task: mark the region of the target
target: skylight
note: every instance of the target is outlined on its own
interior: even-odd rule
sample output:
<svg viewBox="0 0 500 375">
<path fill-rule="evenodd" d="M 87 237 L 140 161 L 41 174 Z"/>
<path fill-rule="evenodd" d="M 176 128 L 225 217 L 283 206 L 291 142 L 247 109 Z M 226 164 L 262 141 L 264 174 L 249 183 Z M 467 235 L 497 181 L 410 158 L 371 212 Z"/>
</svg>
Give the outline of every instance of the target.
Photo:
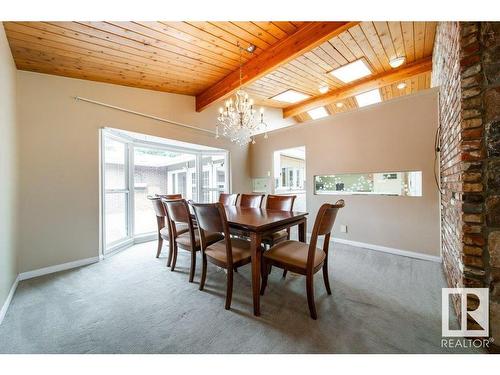
<svg viewBox="0 0 500 375">
<path fill-rule="evenodd" d="M 310 97 L 311 96 L 300 92 L 289 89 L 290 90 L 288 90 L 270 98 L 270 99 L 289 103 L 296 103 L 304 100 Z"/>
<path fill-rule="evenodd" d="M 381 102 L 382 100 L 381 98 L 379 89 L 376 89 L 369 91 L 355 96 L 357 102 L 359 107 L 362 107 Z"/>
<path fill-rule="evenodd" d="M 307 112 L 309 115 L 313 120 L 318 119 L 329 116 L 329 115 L 325 108 L 323 107 L 319 107 L 308 111 Z"/>
<path fill-rule="evenodd" d="M 371 70 L 363 59 L 358 60 L 343 66 L 330 72 L 334 76 L 343 82 L 348 83 L 369 75 L 372 74 Z"/>
</svg>

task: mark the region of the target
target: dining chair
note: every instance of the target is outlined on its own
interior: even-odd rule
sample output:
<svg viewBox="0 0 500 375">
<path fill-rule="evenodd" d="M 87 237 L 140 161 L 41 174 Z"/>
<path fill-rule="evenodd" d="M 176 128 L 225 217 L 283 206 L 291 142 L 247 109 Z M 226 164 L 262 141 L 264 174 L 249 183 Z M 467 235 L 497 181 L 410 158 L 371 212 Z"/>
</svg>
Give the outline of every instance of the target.
<svg viewBox="0 0 500 375">
<path fill-rule="evenodd" d="M 183 199 L 178 199 L 174 200 L 163 200 L 163 203 L 166 209 L 171 229 L 171 245 L 173 253 L 173 257 L 171 267 L 171 271 L 175 270 L 178 248 L 191 252 L 191 262 L 189 276 L 189 282 L 193 282 L 196 268 L 196 252 L 200 250 L 200 240 L 199 233 L 194 225 L 187 201 Z M 211 244 L 221 240 L 224 237 L 218 233 L 210 233 L 206 235 L 206 240 L 207 244 Z M 186 232 L 179 233 L 176 228 L 178 224 L 187 226 L 188 231 Z"/>
<path fill-rule="evenodd" d="M 317 316 L 314 298 L 314 282 L 313 278 L 315 273 L 322 269 L 324 282 L 328 295 L 331 295 L 328 274 L 328 257 L 329 243 L 332 229 L 339 209 L 345 206 L 344 200 L 339 200 L 334 204 L 323 204 L 320 208 L 316 217 L 311 238 L 310 244 L 289 240 L 279 243 L 263 254 L 262 259 L 262 274 L 261 295 L 264 295 L 265 289 L 267 285 L 268 275 L 271 267 L 274 266 L 299 274 L 306 276 L 306 288 L 308 304 L 311 318 L 317 320 Z M 323 249 L 317 248 L 318 236 L 324 236 L 323 241 Z"/>
<path fill-rule="evenodd" d="M 239 206 L 243 208 L 260 208 L 264 197 L 266 195 L 256 194 L 242 194 L 241 193 L 240 198 Z"/>
<path fill-rule="evenodd" d="M 235 194 L 221 193 L 219 197 L 219 203 L 220 203 L 226 206 L 235 206 L 236 204 L 236 202 L 239 196 L 239 194 Z"/>
<path fill-rule="evenodd" d="M 203 263 L 202 264 L 202 274 L 199 289 L 203 291 L 207 273 L 207 261 L 227 270 L 226 300 L 225 305 L 225 309 L 230 309 L 233 287 L 233 271 L 235 267 L 240 267 L 251 262 L 251 257 L 250 242 L 243 239 L 231 237 L 224 207 L 221 203 L 215 203 L 211 204 L 192 204 L 197 219 L 200 238 Z M 207 241 L 207 233 L 215 233 L 213 232 L 224 234 L 224 239 L 215 243 L 211 244 Z"/>
<path fill-rule="evenodd" d="M 287 211 L 291 212 L 293 209 L 294 202 L 296 198 L 296 195 L 268 195 L 266 202 L 266 209 L 268 210 Z M 273 233 L 263 236 L 262 242 L 266 245 L 270 247 L 282 241 L 290 239 L 290 228 Z"/>
<path fill-rule="evenodd" d="M 161 200 L 164 199 L 177 199 L 182 198 L 181 194 L 177 194 L 165 195 L 156 194 L 153 196 L 148 196 L 147 198 L 152 201 L 153 206 L 155 213 L 157 221 L 157 232 L 158 244 L 156 258 L 159 258 L 163 245 L 163 240 L 170 242 L 170 229 L 168 225 L 168 220 L 166 223 L 166 218 L 167 214 L 164 206 Z M 169 259 L 171 256 L 171 250 L 169 245 Z M 178 228 L 179 230 L 183 230 L 188 228 Z"/>
</svg>

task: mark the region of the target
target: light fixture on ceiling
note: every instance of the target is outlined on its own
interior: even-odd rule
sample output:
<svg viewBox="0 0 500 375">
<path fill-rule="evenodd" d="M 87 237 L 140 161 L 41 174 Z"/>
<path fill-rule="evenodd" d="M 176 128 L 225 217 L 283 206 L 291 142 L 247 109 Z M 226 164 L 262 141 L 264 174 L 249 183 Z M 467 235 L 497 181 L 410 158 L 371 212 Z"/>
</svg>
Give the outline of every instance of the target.
<svg viewBox="0 0 500 375">
<path fill-rule="evenodd" d="M 359 107 L 362 107 L 370 105 L 381 102 L 382 100 L 381 98 L 379 89 L 375 89 L 370 91 L 369 91 L 355 96 L 357 103 Z"/>
<path fill-rule="evenodd" d="M 249 143 L 255 144 L 255 134 L 262 130 L 267 130 L 267 124 L 264 121 L 264 107 L 260 108 L 260 119 L 256 122 L 255 115 L 256 111 L 254 107 L 254 102 L 242 88 L 242 49 L 239 43 L 237 43 L 240 51 L 240 55 L 239 64 L 240 62 L 239 75 L 240 85 L 233 98 L 226 100 L 224 106 L 219 109 L 219 114 L 217 118 L 218 122 L 216 126 L 216 138 L 219 138 L 219 126 L 222 126 L 222 135 L 228 138 L 233 142 L 242 145 Z M 264 137 L 267 138 L 267 131 Z"/>
<path fill-rule="evenodd" d="M 367 64 L 364 59 L 360 59 L 336 69 L 333 70 L 329 73 L 331 74 L 343 82 L 348 83 L 372 74 L 372 72 Z"/>
<path fill-rule="evenodd" d="M 246 50 L 247 52 L 252 53 L 255 51 L 256 47 L 255 45 L 251 44 L 246 48 Z"/>
<path fill-rule="evenodd" d="M 390 60 L 389 63 L 392 68 L 396 68 L 400 66 L 405 62 L 405 57 L 403 56 L 399 56 L 401 57 L 397 57 Z"/>
<path fill-rule="evenodd" d="M 318 119 L 329 116 L 328 112 L 326 111 L 325 107 L 319 107 L 308 111 L 307 112 L 309 115 L 313 120 Z"/>
<path fill-rule="evenodd" d="M 323 85 L 318 88 L 320 89 L 318 89 L 321 94 L 325 94 L 327 91 L 328 93 L 329 87 L 328 85 Z"/>
<path fill-rule="evenodd" d="M 270 98 L 270 99 L 283 102 L 292 103 L 296 103 L 304 100 L 310 97 L 311 96 L 291 89 L 285 91 Z"/>
<path fill-rule="evenodd" d="M 396 87 L 400 90 L 401 90 L 405 89 L 407 85 L 406 84 L 405 82 L 402 82 L 398 84 L 397 85 Z"/>
<path fill-rule="evenodd" d="M 336 103 L 336 107 L 338 108 L 342 108 L 344 105 L 345 104 L 341 102 L 337 102 L 339 103 Z"/>
</svg>

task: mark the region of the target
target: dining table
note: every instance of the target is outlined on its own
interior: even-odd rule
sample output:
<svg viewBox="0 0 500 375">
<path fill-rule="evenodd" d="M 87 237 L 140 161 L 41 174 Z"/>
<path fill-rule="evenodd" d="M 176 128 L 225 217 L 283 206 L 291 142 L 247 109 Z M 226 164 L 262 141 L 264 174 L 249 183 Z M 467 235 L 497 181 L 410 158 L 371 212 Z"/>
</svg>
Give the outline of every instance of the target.
<svg viewBox="0 0 500 375">
<path fill-rule="evenodd" d="M 225 206 L 225 210 L 228 222 L 231 232 L 242 234 L 250 238 L 251 256 L 251 277 L 253 301 L 253 312 L 255 316 L 260 316 L 260 295 L 261 273 L 262 239 L 265 235 L 275 232 L 293 227 L 298 225 L 298 240 L 306 243 L 307 219 L 308 212 L 284 211 L 272 210 L 261 208 L 247 208 L 235 206 Z"/>
</svg>

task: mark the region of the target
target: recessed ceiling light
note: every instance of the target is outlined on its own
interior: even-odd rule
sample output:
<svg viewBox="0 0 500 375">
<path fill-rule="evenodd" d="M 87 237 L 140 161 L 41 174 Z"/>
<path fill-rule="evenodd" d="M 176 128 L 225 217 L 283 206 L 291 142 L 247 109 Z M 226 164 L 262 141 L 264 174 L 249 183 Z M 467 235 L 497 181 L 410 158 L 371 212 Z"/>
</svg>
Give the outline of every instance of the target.
<svg viewBox="0 0 500 375">
<path fill-rule="evenodd" d="M 310 97 L 311 96 L 300 92 L 289 89 L 289 90 L 286 91 L 272 97 L 269 99 L 290 103 L 294 103 L 302 101 Z"/>
<path fill-rule="evenodd" d="M 405 86 L 407 86 L 405 82 L 402 82 L 398 84 L 397 87 L 397 88 L 401 90 L 405 88 L 407 87 Z"/>
<path fill-rule="evenodd" d="M 329 88 L 327 85 L 323 85 L 325 86 L 320 86 L 319 88 L 319 92 L 322 94 L 326 94 L 324 93 L 328 92 Z"/>
<path fill-rule="evenodd" d="M 389 63 L 392 68 L 396 68 L 402 65 L 405 61 L 405 57 L 403 56 L 401 57 L 397 57 L 390 60 Z"/>
<path fill-rule="evenodd" d="M 363 59 L 358 60 L 343 66 L 330 72 L 334 76 L 343 82 L 348 83 L 358 79 L 372 74 L 371 70 Z"/>
<path fill-rule="evenodd" d="M 345 104 L 341 102 L 337 102 L 339 103 L 336 103 L 336 107 L 338 108 L 342 108 L 344 105 Z"/>
<path fill-rule="evenodd" d="M 381 98 L 379 89 L 375 89 L 355 96 L 357 103 L 359 107 L 362 107 L 381 102 Z"/>
<path fill-rule="evenodd" d="M 313 120 L 318 119 L 329 116 L 329 115 L 325 108 L 323 107 L 319 107 L 308 111 L 307 112 L 309 115 Z"/>
</svg>

